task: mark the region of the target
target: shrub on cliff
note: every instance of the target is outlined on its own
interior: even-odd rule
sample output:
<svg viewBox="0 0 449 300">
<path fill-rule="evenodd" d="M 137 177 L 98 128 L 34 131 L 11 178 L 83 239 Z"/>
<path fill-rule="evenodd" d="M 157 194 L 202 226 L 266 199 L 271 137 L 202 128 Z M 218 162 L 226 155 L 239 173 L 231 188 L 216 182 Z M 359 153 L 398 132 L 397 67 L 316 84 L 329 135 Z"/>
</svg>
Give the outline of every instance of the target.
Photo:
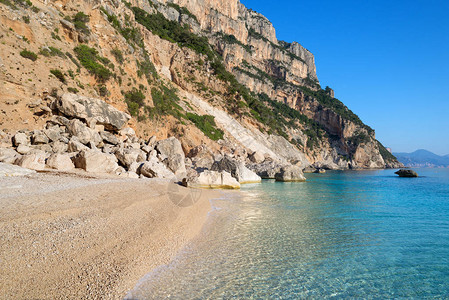
<svg viewBox="0 0 449 300">
<path fill-rule="evenodd" d="M 103 65 L 109 65 L 110 61 L 106 58 L 99 56 L 98 52 L 96 49 L 88 47 L 87 45 L 80 45 L 73 49 L 75 53 L 82 66 L 84 67 L 92 74 L 96 77 L 98 81 L 103 82 L 107 81 L 112 75 L 112 72 L 107 68 Z"/>
<path fill-rule="evenodd" d="M 216 141 L 223 138 L 224 132 L 216 127 L 216 124 L 213 116 L 209 115 L 206 115 L 200 116 L 196 114 L 191 113 L 187 113 L 186 115 L 188 119 L 194 123 L 204 134 L 212 140 Z"/>
<path fill-rule="evenodd" d="M 30 51 L 27 50 L 27 49 L 20 51 L 20 55 L 25 58 L 29 59 L 33 61 L 36 61 L 38 57 L 34 52 Z"/>
<path fill-rule="evenodd" d="M 51 69 L 50 72 L 52 74 L 63 83 L 66 83 L 66 80 L 64 75 L 60 70 L 56 69 Z"/>
</svg>

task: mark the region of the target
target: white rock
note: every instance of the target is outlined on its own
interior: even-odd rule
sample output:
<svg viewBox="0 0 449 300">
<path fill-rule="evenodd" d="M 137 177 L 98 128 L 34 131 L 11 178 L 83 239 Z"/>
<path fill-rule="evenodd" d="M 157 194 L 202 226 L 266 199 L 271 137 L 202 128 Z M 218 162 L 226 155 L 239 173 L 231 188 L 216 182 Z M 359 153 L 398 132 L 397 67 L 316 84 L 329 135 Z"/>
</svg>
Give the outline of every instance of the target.
<svg viewBox="0 0 449 300">
<path fill-rule="evenodd" d="M 19 176 L 23 176 L 32 174 L 36 173 L 36 171 L 25 168 L 20 167 L 20 166 L 2 163 L 0 163 L 0 177 Z"/>
<path fill-rule="evenodd" d="M 140 168 L 140 173 L 145 176 L 151 178 L 161 178 L 172 179 L 176 178 L 174 173 L 168 169 L 165 165 L 161 163 L 155 158 L 151 158 L 151 159 L 143 164 Z"/>
<path fill-rule="evenodd" d="M 77 168 L 81 168 L 88 172 L 99 173 L 111 173 L 115 171 L 118 167 L 117 160 L 115 156 L 111 154 L 107 154 L 96 150 L 92 150 L 82 150 L 74 159 L 75 165 Z"/>
<path fill-rule="evenodd" d="M 58 170 L 62 171 L 66 171 L 74 169 L 75 167 L 69 155 L 65 154 L 62 154 L 56 153 L 54 154 L 53 154 L 48 158 L 46 163 L 48 167 Z"/>
<path fill-rule="evenodd" d="M 18 146 L 16 150 L 18 153 L 23 155 L 27 154 L 33 149 L 28 146 L 23 144 L 22 144 Z"/>
<path fill-rule="evenodd" d="M 206 170 L 198 174 L 191 175 L 186 178 L 184 178 L 182 184 L 187 187 L 196 188 L 219 189 L 240 189 L 240 183 L 233 177 L 232 177 L 230 173 L 224 171 L 220 172 Z"/>
<path fill-rule="evenodd" d="M 30 139 L 25 133 L 21 132 L 18 133 L 13 136 L 13 141 L 15 146 L 24 145 L 29 145 L 30 143 Z"/>
<path fill-rule="evenodd" d="M 26 168 L 34 170 L 41 170 L 45 169 L 46 156 L 44 152 L 39 152 L 37 153 L 29 154 L 21 156 L 21 157 L 16 160 L 15 164 L 24 168 Z"/>
<path fill-rule="evenodd" d="M 8 163 L 9 164 L 13 164 L 20 156 L 21 155 L 14 150 L 15 149 L 7 148 L 0 148 L 0 162 Z"/>
</svg>

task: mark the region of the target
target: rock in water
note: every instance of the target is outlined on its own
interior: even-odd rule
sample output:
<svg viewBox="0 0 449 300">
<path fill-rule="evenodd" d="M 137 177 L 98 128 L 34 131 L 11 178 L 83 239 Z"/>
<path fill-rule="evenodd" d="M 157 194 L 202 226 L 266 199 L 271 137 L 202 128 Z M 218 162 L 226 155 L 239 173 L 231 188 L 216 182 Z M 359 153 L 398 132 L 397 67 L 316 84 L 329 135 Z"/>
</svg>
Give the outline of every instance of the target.
<svg viewBox="0 0 449 300">
<path fill-rule="evenodd" d="M 418 175 L 415 171 L 407 169 L 401 169 L 397 171 L 394 173 L 400 176 L 398 177 L 418 177 Z"/>
<path fill-rule="evenodd" d="M 182 185 L 186 187 L 196 188 L 217 189 L 240 189 L 240 183 L 233 177 L 232 177 L 230 173 L 224 171 L 220 172 L 207 170 L 197 174 L 190 174 L 187 178 L 183 178 Z"/>
<path fill-rule="evenodd" d="M 121 130 L 131 117 L 127 114 L 118 110 L 105 102 L 103 100 L 91 98 L 70 93 L 65 93 L 57 103 L 57 109 L 63 114 L 67 116 L 87 120 L 92 118 L 96 120 L 98 124 L 104 125 L 107 128 L 113 130 Z"/>
<path fill-rule="evenodd" d="M 287 182 L 302 182 L 306 181 L 306 179 L 303 174 L 300 167 L 291 165 L 293 166 L 282 167 L 279 173 L 277 173 L 275 177 L 276 181 Z"/>
</svg>

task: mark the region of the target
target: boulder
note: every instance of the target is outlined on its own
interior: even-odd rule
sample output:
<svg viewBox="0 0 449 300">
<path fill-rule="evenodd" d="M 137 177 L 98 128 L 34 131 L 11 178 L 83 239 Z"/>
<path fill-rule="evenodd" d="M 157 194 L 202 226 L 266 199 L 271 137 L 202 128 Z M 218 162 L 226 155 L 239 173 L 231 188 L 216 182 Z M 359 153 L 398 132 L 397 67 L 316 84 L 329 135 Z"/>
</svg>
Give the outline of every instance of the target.
<svg viewBox="0 0 449 300">
<path fill-rule="evenodd" d="M 124 128 L 120 130 L 120 135 L 125 136 L 130 138 L 131 137 L 135 137 L 136 133 L 135 133 L 134 129 L 133 129 L 129 127 L 125 128 Z"/>
<path fill-rule="evenodd" d="M 13 137 L 13 142 L 14 146 L 25 145 L 29 145 L 30 143 L 30 139 L 28 135 L 22 132 L 18 132 L 20 133 L 16 133 Z"/>
<path fill-rule="evenodd" d="M 94 118 L 98 124 L 104 125 L 107 130 L 119 130 L 124 127 L 131 117 L 127 114 L 118 110 L 100 99 L 91 98 L 70 93 L 66 93 L 62 95 L 61 99 L 57 101 L 56 106 L 59 112 L 67 116 L 87 120 L 90 118 Z"/>
<path fill-rule="evenodd" d="M 68 147 L 67 151 L 70 152 L 78 152 L 80 151 L 89 149 L 88 147 L 79 142 L 79 139 L 75 137 L 72 137 L 70 141 L 67 143 Z"/>
<path fill-rule="evenodd" d="M 111 173 L 115 171 L 118 167 L 117 160 L 115 156 L 111 154 L 106 154 L 101 152 L 97 150 L 93 150 L 87 149 L 89 150 L 82 150 L 75 156 L 74 161 L 76 167 L 81 168 L 88 172 L 101 173 Z"/>
<path fill-rule="evenodd" d="M 9 148 L 0 148 L 0 162 L 3 162 L 9 164 L 13 164 L 20 156 L 20 154 L 13 149 Z"/>
<path fill-rule="evenodd" d="M 46 158 L 47 158 L 44 152 L 38 152 L 34 153 L 21 156 L 21 157 L 16 160 L 15 164 L 21 167 L 34 170 L 44 170 L 45 168 Z"/>
<path fill-rule="evenodd" d="M 143 176 L 151 178 L 158 178 L 173 179 L 175 178 L 175 174 L 167 168 L 164 164 L 159 162 L 157 158 L 152 157 L 147 161 L 140 167 L 140 172 Z"/>
<path fill-rule="evenodd" d="M 250 164 L 249 163 L 248 168 L 254 172 L 259 176 L 264 179 L 275 179 L 276 174 L 280 172 L 282 165 L 274 161 L 270 160 L 267 160 L 260 164 Z"/>
<path fill-rule="evenodd" d="M 185 155 L 182 148 L 180 141 L 175 138 L 176 137 L 172 137 L 167 139 L 159 141 L 155 148 L 159 154 L 161 159 L 164 163 L 178 178 L 182 178 L 186 175 L 185 160 Z"/>
<path fill-rule="evenodd" d="M 49 138 L 44 134 L 45 133 L 39 130 L 37 130 L 33 132 L 32 139 L 32 144 L 34 145 L 45 144 L 49 143 Z"/>
<path fill-rule="evenodd" d="M 291 166 L 286 166 L 281 168 L 280 172 L 275 175 L 275 177 L 276 181 L 287 182 L 302 182 L 306 181 L 306 179 L 303 174 L 301 168 L 297 166 L 289 165 Z"/>
<path fill-rule="evenodd" d="M 191 158 L 192 165 L 199 171 L 199 170 L 203 170 L 210 169 L 215 161 L 214 155 L 213 154 L 206 145 L 200 145 L 190 150 L 189 154 L 188 152 L 188 157 Z"/>
<path fill-rule="evenodd" d="M 55 141 L 52 145 L 52 149 L 54 153 L 64 153 L 68 151 L 68 145 L 64 143 L 59 141 Z M 83 146 L 85 145 L 80 144 Z"/>
<path fill-rule="evenodd" d="M 54 154 L 53 154 L 48 158 L 46 162 L 47 166 L 53 169 L 59 170 L 62 171 L 68 171 L 74 169 L 75 167 L 69 155 L 65 154 L 56 153 Z"/>
<path fill-rule="evenodd" d="M 246 167 L 243 162 L 238 161 L 233 159 L 226 155 L 219 161 L 214 162 L 211 168 L 212 171 L 218 171 L 220 172 L 225 171 L 231 174 L 231 176 L 237 179 L 240 184 L 261 182 L 261 177 Z"/>
<path fill-rule="evenodd" d="M 418 174 L 414 171 L 410 169 L 401 169 L 397 171 L 394 173 L 400 176 L 398 177 L 418 177 Z"/>
<path fill-rule="evenodd" d="M 121 148 L 115 152 L 115 155 L 121 164 L 127 168 L 129 168 L 130 165 L 135 162 L 142 162 L 146 160 L 146 155 L 147 154 L 142 151 L 143 150 L 133 149 L 134 148 L 128 149 Z"/>
<path fill-rule="evenodd" d="M 58 141 L 61 137 L 61 133 L 60 128 L 58 125 L 54 125 L 56 126 L 53 126 L 44 130 L 44 134 L 47 136 L 50 141 L 54 142 Z"/>
<path fill-rule="evenodd" d="M 26 145 L 22 144 L 18 146 L 16 150 L 18 153 L 24 155 L 29 153 L 32 149 L 32 148 Z"/>
<path fill-rule="evenodd" d="M 71 120 L 67 128 L 70 134 L 77 137 L 81 143 L 86 145 L 90 142 L 92 142 L 96 145 L 98 145 L 102 140 L 102 139 L 98 133 L 94 130 L 88 127 L 83 123 L 76 119 L 72 119 L 74 120 Z"/>
<path fill-rule="evenodd" d="M 265 156 L 264 153 L 258 151 L 254 151 L 249 157 L 250 161 L 254 163 L 261 163 L 265 160 Z"/>
<path fill-rule="evenodd" d="M 23 176 L 32 174 L 37 172 L 36 171 L 20 167 L 20 166 L 3 163 L 0 163 L 0 177 L 19 176 Z"/>
<path fill-rule="evenodd" d="M 118 138 L 113 134 L 109 132 L 105 131 L 100 131 L 100 135 L 103 140 L 104 141 L 108 143 L 113 145 L 117 145 L 119 142 Z"/>
<path fill-rule="evenodd" d="M 190 174 L 182 180 L 182 185 L 186 187 L 196 188 L 217 189 L 240 189 L 240 183 L 229 173 L 225 171 L 219 172 L 206 170 L 198 174 L 199 173 L 194 172 L 194 174 Z"/>
</svg>

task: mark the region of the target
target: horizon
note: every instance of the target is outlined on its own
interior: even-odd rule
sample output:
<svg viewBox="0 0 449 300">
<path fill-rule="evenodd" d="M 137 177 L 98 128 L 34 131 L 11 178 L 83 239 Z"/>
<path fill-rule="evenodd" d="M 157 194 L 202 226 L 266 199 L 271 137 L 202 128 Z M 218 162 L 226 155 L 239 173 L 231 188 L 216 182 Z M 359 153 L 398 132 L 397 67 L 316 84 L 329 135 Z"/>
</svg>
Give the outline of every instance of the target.
<svg viewBox="0 0 449 300">
<path fill-rule="evenodd" d="M 445 89 L 449 81 L 449 57 L 446 52 L 449 47 L 449 21 L 445 14 L 449 9 L 449 3 L 438 0 L 420 4 L 401 1 L 391 3 L 384 0 L 373 3 L 364 3 L 349 0 L 337 3 L 329 0 L 316 2 L 270 1 L 240 0 L 244 5 L 266 16 L 273 24 L 278 39 L 290 42 L 296 41 L 314 54 L 317 68 L 317 75 L 323 88 L 328 86 L 334 89 L 336 97 L 361 118 L 363 122 L 375 130 L 377 139 L 394 152 L 403 152 L 410 153 L 420 149 L 425 149 L 439 155 L 449 155 L 449 133 L 439 129 L 449 128 L 447 116 L 449 109 L 449 101 Z"/>
</svg>

